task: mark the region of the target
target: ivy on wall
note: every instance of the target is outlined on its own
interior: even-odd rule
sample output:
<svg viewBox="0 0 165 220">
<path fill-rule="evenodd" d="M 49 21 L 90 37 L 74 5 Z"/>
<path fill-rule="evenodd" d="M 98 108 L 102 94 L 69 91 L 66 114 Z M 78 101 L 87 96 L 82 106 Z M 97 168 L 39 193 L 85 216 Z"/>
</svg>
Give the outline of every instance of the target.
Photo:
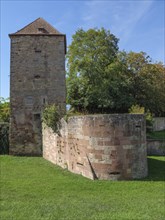
<svg viewBox="0 0 165 220">
<path fill-rule="evenodd" d="M 45 124 L 52 129 L 55 133 L 59 133 L 60 127 L 61 126 L 60 121 L 62 117 L 62 112 L 60 106 L 58 106 L 54 104 L 52 105 L 48 105 L 50 106 L 45 107 L 44 111 L 42 113 L 42 120 L 44 124 Z"/>
</svg>

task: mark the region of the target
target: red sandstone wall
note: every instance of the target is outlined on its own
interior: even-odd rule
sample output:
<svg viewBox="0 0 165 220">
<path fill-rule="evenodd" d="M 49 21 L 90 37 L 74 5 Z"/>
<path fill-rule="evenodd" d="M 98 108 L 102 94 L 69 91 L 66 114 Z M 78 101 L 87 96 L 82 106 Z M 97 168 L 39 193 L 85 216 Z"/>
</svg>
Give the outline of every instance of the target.
<svg viewBox="0 0 165 220">
<path fill-rule="evenodd" d="M 113 180 L 141 178 L 145 177 L 147 174 L 147 161 L 146 144 L 145 121 L 143 115 L 119 114 L 112 115 L 98 115 L 69 117 L 68 124 L 63 120 L 62 121 L 61 136 L 54 134 L 50 128 L 43 129 L 43 157 L 48 160 L 64 168 L 68 168 L 70 171 L 92 179 L 108 179 Z"/>
</svg>

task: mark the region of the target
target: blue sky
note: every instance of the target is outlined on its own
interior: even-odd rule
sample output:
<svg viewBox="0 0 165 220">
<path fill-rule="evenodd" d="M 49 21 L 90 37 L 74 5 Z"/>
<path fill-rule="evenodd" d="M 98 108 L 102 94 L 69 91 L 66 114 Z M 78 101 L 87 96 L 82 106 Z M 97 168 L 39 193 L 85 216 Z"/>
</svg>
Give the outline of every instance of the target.
<svg viewBox="0 0 165 220">
<path fill-rule="evenodd" d="M 71 43 L 72 36 L 78 28 L 82 28 L 86 30 L 90 28 L 99 27 L 97 28 L 103 27 L 110 30 L 116 37 L 120 39 L 119 44 L 119 49 L 129 51 L 131 50 L 137 52 L 144 51 L 155 61 L 165 62 L 165 56 L 164 52 L 165 48 L 165 0 L 115 0 L 117 1 L 109 0 L 100 0 L 82 1 L 56 0 L 52 1 L 46 0 L 41 1 L 25 0 L 11 1 L 5 0 L 1 0 L 1 18 L 0 22 L 1 26 L 1 64 L 0 62 L 1 70 L 1 81 L 0 96 L 9 97 L 9 85 L 10 63 L 10 40 L 7 34 L 15 32 L 34 20 L 39 17 L 42 17 L 46 20 L 61 32 L 66 34 L 67 38 L 67 45 Z"/>
</svg>

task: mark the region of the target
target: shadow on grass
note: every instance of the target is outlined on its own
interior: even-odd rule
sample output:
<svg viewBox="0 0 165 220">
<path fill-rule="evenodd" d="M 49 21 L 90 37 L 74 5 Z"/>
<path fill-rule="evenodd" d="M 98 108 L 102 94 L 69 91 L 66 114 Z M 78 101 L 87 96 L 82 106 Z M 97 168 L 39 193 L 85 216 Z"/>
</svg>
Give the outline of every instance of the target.
<svg viewBox="0 0 165 220">
<path fill-rule="evenodd" d="M 148 181 L 165 181 L 165 161 L 161 160 L 159 160 L 156 158 L 148 158 L 148 177 L 147 177 L 143 180 Z"/>
</svg>

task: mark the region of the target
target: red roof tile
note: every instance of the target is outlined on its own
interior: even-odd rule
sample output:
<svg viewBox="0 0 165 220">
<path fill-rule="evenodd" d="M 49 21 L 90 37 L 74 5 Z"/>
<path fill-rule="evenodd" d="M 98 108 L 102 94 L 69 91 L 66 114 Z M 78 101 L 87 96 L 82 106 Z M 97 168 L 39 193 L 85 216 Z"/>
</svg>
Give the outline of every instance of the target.
<svg viewBox="0 0 165 220">
<path fill-rule="evenodd" d="M 42 18 L 39 18 L 37 19 L 23 28 L 14 33 L 10 34 L 9 35 L 9 36 L 16 35 L 65 35 L 61 33 L 47 22 Z"/>
</svg>

